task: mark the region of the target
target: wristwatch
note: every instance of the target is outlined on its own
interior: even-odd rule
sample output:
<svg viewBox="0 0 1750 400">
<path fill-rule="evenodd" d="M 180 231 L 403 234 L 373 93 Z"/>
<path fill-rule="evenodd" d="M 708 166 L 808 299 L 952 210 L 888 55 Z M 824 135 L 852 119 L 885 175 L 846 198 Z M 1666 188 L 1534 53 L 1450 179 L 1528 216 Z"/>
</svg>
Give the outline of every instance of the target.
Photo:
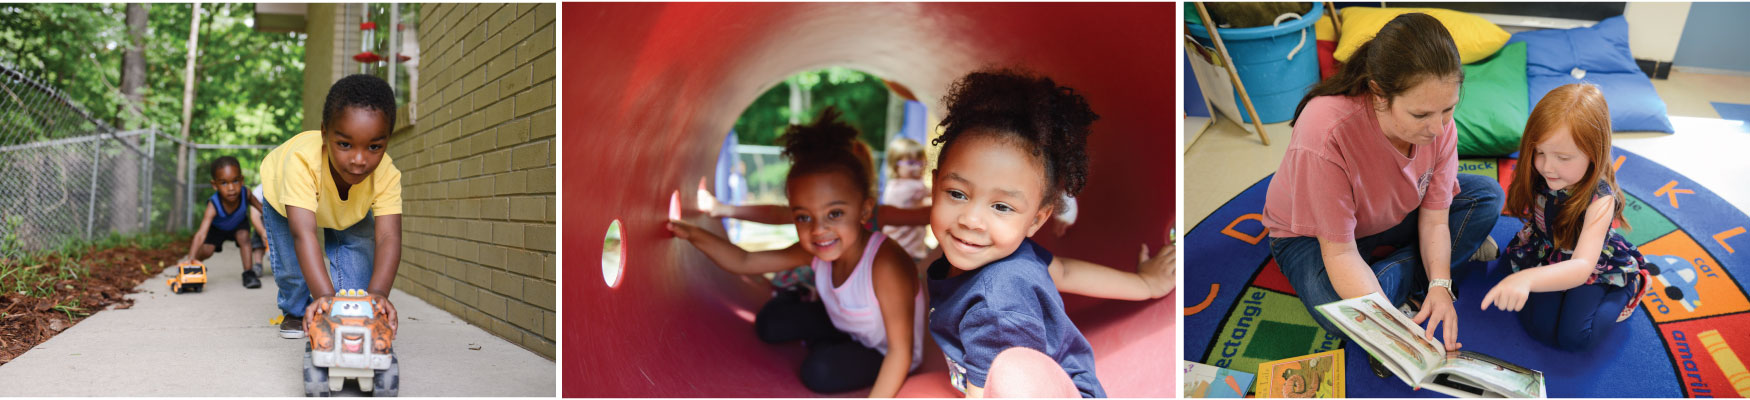
<svg viewBox="0 0 1750 400">
<path fill-rule="evenodd" d="M 1449 279 L 1432 279 L 1430 283 L 1429 290 L 1432 291 L 1436 287 L 1444 288 L 1449 294 L 1452 300 L 1456 303 L 1456 294 L 1452 287 L 1452 281 Z"/>
</svg>

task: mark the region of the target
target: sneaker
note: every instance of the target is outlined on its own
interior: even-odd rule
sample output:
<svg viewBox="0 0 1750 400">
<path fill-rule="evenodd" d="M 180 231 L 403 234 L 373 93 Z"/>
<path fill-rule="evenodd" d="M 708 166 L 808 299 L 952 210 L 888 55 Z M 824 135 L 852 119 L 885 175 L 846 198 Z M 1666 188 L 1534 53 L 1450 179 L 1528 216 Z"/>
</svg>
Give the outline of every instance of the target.
<svg viewBox="0 0 1750 400">
<path fill-rule="evenodd" d="M 282 338 L 289 339 L 301 339 L 305 337 L 303 325 L 303 318 L 289 315 L 283 315 L 281 323 L 279 325 L 279 333 Z"/>
<path fill-rule="evenodd" d="M 1500 251 L 1497 242 L 1491 237 L 1487 237 L 1485 241 L 1473 255 L 1469 260 L 1486 262 L 1496 260 L 1499 256 Z"/>
<path fill-rule="evenodd" d="M 264 271 L 262 263 L 254 263 L 251 270 L 259 277 Z"/>
<path fill-rule="evenodd" d="M 252 270 L 246 270 L 242 272 L 242 282 L 244 287 L 251 289 L 255 289 L 261 286 L 260 280 L 256 271 Z"/>
</svg>

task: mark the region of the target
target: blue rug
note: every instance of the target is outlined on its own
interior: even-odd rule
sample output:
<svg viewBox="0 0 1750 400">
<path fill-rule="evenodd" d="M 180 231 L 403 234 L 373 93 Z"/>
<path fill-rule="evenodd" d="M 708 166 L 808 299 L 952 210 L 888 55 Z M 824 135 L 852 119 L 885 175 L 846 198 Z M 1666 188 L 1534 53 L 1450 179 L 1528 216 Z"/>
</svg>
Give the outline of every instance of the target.
<svg viewBox="0 0 1750 400">
<path fill-rule="evenodd" d="M 1671 288 L 1655 280 L 1637 313 L 1602 339 L 1598 351 L 1569 353 L 1540 344 L 1526 335 L 1515 314 L 1494 309 L 1478 311 L 1481 298 L 1510 271 L 1498 262 L 1473 262 L 1453 270 L 1461 314 L 1459 338 L 1467 350 L 1493 355 L 1545 373 L 1550 397 L 1750 397 L 1750 378 L 1735 388 L 1726 376 L 1750 372 L 1715 357 L 1701 342 L 1719 336 L 1725 344 L 1711 347 L 1721 355 L 1732 352 L 1741 360 L 1750 361 L 1750 304 L 1737 277 L 1750 277 L 1750 219 L 1714 194 L 1690 180 L 1644 158 L 1617 148 L 1618 181 L 1628 198 L 1625 215 L 1634 229 L 1623 233 L 1652 262 L 1667 263 L 1662 272 Z M 1397 378 L 1378 378 L 1371 374 L 1363 350 L 1327 335 L 1311 318 L 1268 253 L 1268 240 L 1260 221 L 1269 177 L 1242 192 L 1191 229 L 1185 242 L 1185 350 L 1187 359 L 1255 374 L 1257 363 L 1340 348 L 1347 352 L 1347 395 L 1351 397 L 1445 397 L 1429 391 L 1414 391 Z M 1511 181 L 1513 159 L 1462 159 L 1461 172 L 1488 176 L 1503 182 Z M 1502 216 L 1490 235 L 1503 245 L 1523 226 L 1518 219 Z"/>
<path fill-rule="evenodd" d="M 1750 104 L 1742 104 L 1718 102 L 1710 102 L 1722 119 L 1745 121 L 1750 124 Z"/>
</svg>

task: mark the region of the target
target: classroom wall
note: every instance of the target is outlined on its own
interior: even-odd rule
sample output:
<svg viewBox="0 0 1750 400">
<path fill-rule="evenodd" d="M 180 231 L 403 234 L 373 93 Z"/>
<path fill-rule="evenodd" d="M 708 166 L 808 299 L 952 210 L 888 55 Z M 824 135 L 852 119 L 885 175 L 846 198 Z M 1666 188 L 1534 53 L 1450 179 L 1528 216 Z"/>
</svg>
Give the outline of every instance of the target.
<svg viewBox="0 0 1750 400">
<path fill-rule="evenodd" d="M 1750 43 L 1745 42 L 1750 36 L 1750 2 L 1720 3 L 1696 2 L 1691 7 L 1673 63 L 1677 68 L 1750 73 Z"/>
<path fill-rule="evenodd" d="M 1691 10 L 1691 3 L 1687 2 L 1653 3 L 1645 2 L 1632 2 L 1627 4 L 1624 14 L 1629 26 L 1629 42 L 1632 54 L 1638 59 L 1666 62 L 1673 61 L 1681 39 Z"/>
<path fill-rule="evenodd" d="M 556 261 L 555 66 L 556 10 L 552 4 L 424 4 L 419 28 L 421 55 L 417 122 L 396 131 L 388 152 L 403 173 L 403 255 L 395 287 L 509 341 L 549 358 L 555 357 L 556 319 Z M 399 119 L 408 119 L 404 107 Z"/>
</svg>

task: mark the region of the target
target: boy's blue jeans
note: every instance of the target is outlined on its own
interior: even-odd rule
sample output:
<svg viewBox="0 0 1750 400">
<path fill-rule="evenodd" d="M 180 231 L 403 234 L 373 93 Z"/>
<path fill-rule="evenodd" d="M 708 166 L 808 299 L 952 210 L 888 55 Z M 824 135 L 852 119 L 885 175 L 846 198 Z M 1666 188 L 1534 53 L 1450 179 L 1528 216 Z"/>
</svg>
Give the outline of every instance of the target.
<svg viewBox="0 0 1750 400">
<path fill-rule="evenodd" d="M 372 267 L 374 259 L 374 215 L 368 214 L 362 219 L 347 229 L 339 230 L 318 228 L 329 276 L 336 291 L 350 289 L 367 289 L 373 272 Z M 277 305 L 285 314 L 300 318 L 304 316 L 307 306 L 313 301 L 300 266 L 288 220 L 271 205 L 262 208 L 262 220 L 269 249 L 268 260 L 273 267 L 274 277 L 278 289 Z"/>
<path fill-rule="evenodd" d="M 1425 290 L 1428 280 L 1421 258 L 1418 237 L 1418 210 L 1412 212 L 1399 224 L 1383 232 L 1356 240 L 1357 249 L 1371 268 L 1384 295 L 1396 305 L 1403 304 L 1411 292 Z M 1495 180 L 1480 176 L 1462 173 L 1457 175 L 1460 188 L 1449 209 L 1449 228 L 1452 241 L 1450 261 L 1452 268 L 1466 263 L 1488 237 L 1500 214 L 1504 201 L 1501 188 Z M 1339 329 L 1315 310 L 1316 306 L 1340 300 L 1326 270 L 1317 237 L 1280 237 L 1270 239 L 1271 253 L 1311 315 L 1329 334 L 1348 339 Z M 1397 249 L 1383 258 L 1371 257 L 1370 252 L 1381 246 L 1393 247 Z"/>
</svg>

